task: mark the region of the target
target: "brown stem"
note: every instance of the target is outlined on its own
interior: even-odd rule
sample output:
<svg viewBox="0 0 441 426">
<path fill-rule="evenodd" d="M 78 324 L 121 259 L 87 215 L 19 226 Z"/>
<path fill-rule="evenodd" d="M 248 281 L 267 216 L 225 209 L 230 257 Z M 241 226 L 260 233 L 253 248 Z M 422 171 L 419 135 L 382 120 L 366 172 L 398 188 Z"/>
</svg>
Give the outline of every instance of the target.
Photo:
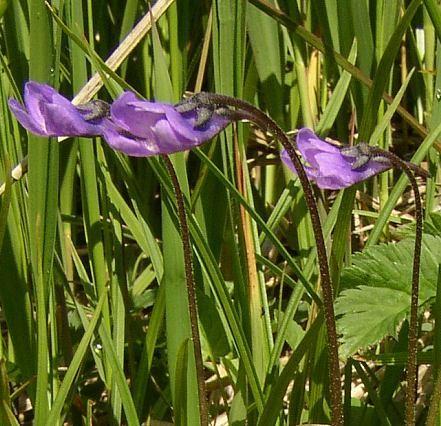
<svg viewBox="0 0 441 426">
<path fill-rule="evenodd" d="M 333 300 L 333 290 L 331 282 L 326 250 L 320 219 L 312 188 L 301 161 L 287 135 L 273 120 L 260 110 L 247 102 L 242 100 L 222 95 L 210 93 L 201 93 L 196 95 L 201 102 L 214 105 L 235 107 L 236 111 L 231 111 L 231 117 L 235 119 L 245 119 L 253 122 L 264 130 L 270 132 L 282 143 L 295 167 L 304 192 L 305 198 L 310 214 L 316 242 L 323 297 L 323 305 L 328 341 L 330 388 L 331 416 L 331 425 L 338 426 L 343 425 L 343 414 L 341 398 L 341 381 L 338 354 L 338 345 Z"/>
<path fill-rule="evenodd" d="M 439 343 L 441 322 L 440 321 L 441 291 L 440 293 L 441 283 L 441 265 L 439 265 L 438 270 L 437 290 L 435 302 L 433 307 L 435 315 L 435 334 L 434 338 L 435 342 L 434 347 L 434 361 L 432 365 L 434 382 L 433 389 L 426 421 L 426 426 L 435 426 L 439 423 L 437 422 L 441 399 L 441 380 L 440 357 L 440 347 Z"/>
<path fill-rule="evenodd" d="M 416 218 L 416 227 L 414 252 L 411 294 L 411 304 L 409 324 L 408 343 L 407 379 L 405 420 L 408 426 L 415 425 L 415 406 L 417 382 L 417 344 L 418 322 L 418 313 L 419 279 L 422 241 L 423 221 L 423 212 L 421 199 L 417 182 L 412 171 L 414 168 L 391 152 L 375 147 L 369 147 L 372 154 L 387 157 L 394 166 L 404 171 L 409 179 L 415 196 Z"/>
<path fill-rule="evenodd" d="M 208 410 L 207 405 L 204 372 L 198 324 L 197 305 L 197 300 L 195 290 L 195 285 L 192 260 L 192 251 L 186 211 L 183 196 L 173 164 L 168 156 L 162 155 L 163 160 L 171 178 L 176 199 L 178 215 L 182 240 L 184 254 L 185 272 L 187 288 L 189 312 L 191 329 L 191 333 L 194 351 L 198 388 L 199 409 L 201 426 L 208 426 Z"/>
</svg>

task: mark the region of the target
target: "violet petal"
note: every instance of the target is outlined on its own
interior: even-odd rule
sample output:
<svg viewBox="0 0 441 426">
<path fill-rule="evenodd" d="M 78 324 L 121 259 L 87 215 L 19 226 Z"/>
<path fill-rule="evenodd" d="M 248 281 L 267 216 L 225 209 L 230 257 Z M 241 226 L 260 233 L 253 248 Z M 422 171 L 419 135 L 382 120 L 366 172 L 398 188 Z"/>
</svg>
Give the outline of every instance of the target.
<svg viewBox="0 0 441 426">
<path fill-rule="evenodd" d="M 212 138 L 224 128 L 230 121 L 225 117 L 214 115 L 205 126 L 195 129 L 196 111 L 182 114 L 176 111 L 175 107 L 169 104 L 139 100 L 132 92 L 125 92 L 111 105 L 111 119 L 120 128 L 136 137 L 138 141 L 142 139 L 147 139 L 149 148 L 144 155 L 153 155 L 153 150 L 157 154 L 167 154 L 190 149 Z M 116 138 L 116 133 L 107 132 L 106 140 L 110 137 Z M 124 146 L 119 142 L 119 150 L 126 152 Z M 150 149 L 156 142 L 156 150 Z"/>
<path fill-rule="evenodd" d="M 90 136 L 99 135 L 103 132 L 100 123 L 90 123 L 84 119 L 80 111 L 67 99 L 61 95 L 54 89 L 47 85 L 31 81 L 26 83 L 24 91 L 24 107 L 13 99 L 9 100 L 9 106 L 19 122 L 28 130 L 41 136 Z"/>
<path fill-rule="evenodd" d="M 9 107 L 12 112 L 16 118 L 24 128 L 35 134 L 42 136 L 48 136 L 45 128 L 41 126 L 41 123 L 37 123 L 28 113 L 24 107 L 17 100 L 13 99 L 8 100 Z"/>
<path fill-rule="evenodd" d="M 305 168 L 308 178 L 316 182 L 317 186 L 323 189 L 340 189 L 348 187 L 367 179 L 377 174 L 390 168 L 390 165 L 382 162 L 377 162 L 373 159 L 369 160 L 364 166 L 352 171 L 352 164 L 356 161 L 355 157 L 351 157 L 343 155 L 339 148 L 319 138 L 310 129 L 304 128 L 299 130 L 297 137 L 297 146 L 306 164 Z M 287 152 L 283 150 L 281 156 L 282 160 L 291 170 L 295 172 L 295 168 Z"/>
<path fill-rule="evenodd" d="M 214 113 L 211 119 L 204 126 L 196 127 L 197 114 L 196 111 L 192 111 L 180 114 L 174 107 L 168 107 L 166 111 L 167 118 L 176 133 L 195 144 L 200 144 L 211 139 L 226 127 L 231 121 L 229 118 Z"/>
<path fill-rule="evenodd" d="M 128 133 L 114 125 L 113 123 L 108 123 L 108 125 L 103 126 L 103 136 L 105 140 L 112 149 L 122 152 L 127 155 L 138 157 L 145 157 L 160 154 L 158 146 L 156 142 L 156 137 L 152 134 L 148 137 L 140 138 L 132 134 Z"/>
</svg>

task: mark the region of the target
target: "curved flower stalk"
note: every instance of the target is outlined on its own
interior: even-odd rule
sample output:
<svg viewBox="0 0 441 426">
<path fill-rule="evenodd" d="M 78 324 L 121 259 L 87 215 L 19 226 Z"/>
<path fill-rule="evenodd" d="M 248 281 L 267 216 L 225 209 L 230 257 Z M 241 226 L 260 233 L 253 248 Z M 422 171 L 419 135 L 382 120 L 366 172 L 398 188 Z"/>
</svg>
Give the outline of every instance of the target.
<svg viewBox="0 0 441 426">
<path fill-rule="evenodd" d="M 194 346 L 195 362 L 198 379 L 198 392 L 200 416 L 200 424 L 203 426 L 209 422 L 206 398 L 206 392 L 201 344 L 198 324 L 197 303 L 196 291 L 194 277 L 192 251 L 188 223 L 183 194 L 172 162 L 167 155 L 161 155 L 171 179 L 177 204 L 177 209 L 184 254 L 184 264 L 186 279 L 188 298 L 190 323 L 192 340 Z"/>
<path fill-rule="evenodd" d="M 323 189 L 342 189 L 353 185 L 390 168 L 395 167 L 403 171 L 408 176 L 415 196 L 416 216 L 416 229 L 411 292 L 411 306 L 409 324 L 406 402 L 406 425 L 414 425 L 417 373 L 417 347 L 418 313 L 419 279 L 423 218 L 422 203 L 417 183 L 414 175 L 428 178 L 428 173 L 418 166 L 402 160 L 391 152 L 362 143 L 350 148 L 340 148 L 321 139 L 309 129 L 303 127 L 297 134 L 296 144 L 306 163 L 305 170 L 309 178 L 316 182 L 317 186 Z M 284 149 L 281 154 L 282 160 L 292 171 L 298 172 Z"/>
<path fill-rule="evenodd" d="M 402 160 L 394 154 L 376 147 L 370 147 L 370 153 L 376 156 L 380 155 L 389 160 L 392 165 L 405 173 L 410 181 L 415 198 L 415 208 L 416 224 L 412 279 L 411 294 L 411 305 L 409 321 L 408 342 L 407 377 L 406 399 L 405 403 L 406 409 L 405 417 L 406 421 L 406 425 L 415 425 L 415 406 L 417 391 L 417 376 L 418 372 L 417 359 L 418 319 L 418 308 L 420 271 L 423 223 L 423 210 L 421 197 L 415 175 L 417 175 L 428 178 L 429 174 L 424 170 L 408 162 Z"/>
<path fill-rule="evenodd" d="M 331 422 L 333 426 L 343 425 L 343 414 L 341 396 L 341 383 L 338 353 L 338 344 L 333 303 L 333 293 L 324 239 L 317 207 L 312 188 L 299 156 L 296 152 L 292 143 L 284 131 L 269 117 L 260 110 L 247 102 L 227 96 L 210 93 L 198 93 L 180 105 L 187 111 L 197 111 L 206 119 L 212 115 L 220 114 L 234 120 L 249 120 L 265 131 L 271 132 L 277 140 L 281 142 L 298 173 L 310 214 L 316 241 L 317 251 L 323 296 L 323 303 L 328 342 L 331 412 Z"/>
</svg>

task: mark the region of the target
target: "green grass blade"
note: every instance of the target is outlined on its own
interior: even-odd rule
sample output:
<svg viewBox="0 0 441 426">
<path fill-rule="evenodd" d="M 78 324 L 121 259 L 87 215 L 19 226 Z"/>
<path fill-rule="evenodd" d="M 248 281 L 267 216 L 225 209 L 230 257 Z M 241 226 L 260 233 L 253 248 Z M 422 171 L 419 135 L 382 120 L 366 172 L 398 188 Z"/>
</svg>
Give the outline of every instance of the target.
<svg viewBox="0 0 441 426">
<path fill-rule="evenodd" d="M 367 389 L 378 414 L 378 418 L 380 422 L 383 426 L 391 426 L 391 423 L 383 406 L 382 405 L 377 393 L 372 382 L 361 366 L 358 362 L 354 362 L 353 365 L 354 367 Z"/>
<path fill-rule="evenodd" d="M 317 134 L 323 136 L 327 135 L 334 124 L 336 118 L 341 108 L 351 81 L 351 74 L 346 71 L 343 71 L 339 80 L 335 87 L 332 95 L 325 109 L 315 130 Z M 347 62 L 354 63 L 357 55 L 357 44 L 354 40 Z"/>
<path fill-rule="evenodd" d="M 102 309 L 106 300 L 106 294 L 103 294 L 100 298 L 94 312 L 92 319 L 88 322 L 87 327 L 75 352 L 75 354 L 64 377 L 63 381 L 51 408 L 47 420 L 47 424 L 52 425 L 56 425 L 61 415 L 62 410 L 67 401 L 69 393 L 86 354 L 92 338 L 101 317 Z"/>
<path fill-rule="evenodd" d="M 422 1 L 423 0 L 413 0 L 409 5 L 389 40 L 377 69 L 376 77 L 375 78 L 367 100 L 365 109 L 360 127 L 360 140 L 368 140 L 372 132 L 377 116 L 379 106 L 388 81 L 390 76 L 390 70 L 395 60 L 396 54 L 400 47 L 402 38 L 409 26 Z"/>
<path fill-rule="evenodd" d="M 182 342 L 182 346 L 179 348 L 176 361 L 176 379 L 174 402 L 175 424 L 179 426 L 185 426 L 188 424 L 187 419 L 187 401 L 189 396 L 187 393 L 187 376 L 189 345 L 188 347 L 189 340 Z"/>
<path fill-rule="evenodd" d="M 121 194 L 117 189 L 110 177 L 107 171 L 104 173 L 106 180 L 106 186 L 108 195 L 111 201 L 118 210 L 122 218 L 126 224 L 135 240 L 145 254 L 150 257 L 155 273 L 157 280 L 161 281 L 163 274 L 163 257 L 159 245 L 154 236 L 151 228 L 141 216 L 133 213 L 130 207 L 126 202 Z M 129 191 L 137 200 L 137 188 L 133 187 L 136 183 L 130 182 L 130 178 L 126 180 Z"/>
<path fill-rule="evenodd" d="M 163 328 L 164 324 L 163 324 L 165 312 L 165 286 L 160 286 L 150 320 L 146 335 L 138 370 L 135 379 L 133 394 L 136 407 L 139 416 L 141 417 L 142 412 L 142 408 L 146 394 L 147 385 L 148 385 L 150 369 L 151 369 L 155 346 L 160 332 Z"/>
<path fill-rule="evenodd" d="M 102 211 L 98 185 L 96 156 L 93 144 L 87 139 L 79 137 L 78 141 L 81 176 L 81 197 L 83 212 L 83 218 L 89 255 L 93 286 L 95 293 L 92 300 L 97 300 L 103 294 L 109 295 L 106 290 L 107 280 L 107 270 L 105 262 L 105 256 L 101 222 Z M 72 42 L 73 37 L 69 38 L 73 59 L 73 91 L 78 92 L 87 79 L 87 72 L 85 59 L 78 46 Z M 83 32 L 83 11 L 82 7 L 71 2 L 70 7 L 72 18 L 71 26 L 76 30 L 71 35 L 80 36 Z M 102 321 L 110 334 L 111 322 L 108 302 L 104 304 Z M 104 369 L 106 385 L 111 388 L 111 378 L 112 372 L 107 360 L 106 354 L 104 354 Z"/>
<path fill-rule="evenodd" d="M 172 218 L 170 212 L 174 210 L 174 198 L 164 197 L 162 201 L 162 228 L 164 264 L 168 266 L 164 270 L 163 282 L 160 284 L 166 286 L 166 315 L 168 358 L 172 394 L 176 397 L 177 375 L 177 366 L 178 354 L 183 342 L 191 339 L 191 329 L 189 311 L 183 248 L 182 243 L 176 244 L 182 241 L 179 225 Z M 169 101 L 173 99 L 173 90 L 163 49 L 156 28 L 153 27 L 152 35 L 154 62 L 153 66 L 155 77 L 155 84 L 154 91 L 156 99 Z M 199 424 L 199 407 L 198 390 L 196 376 L 195 355 L 192 347 L 189 353 L 187 370 L 187 406 L 185 411 L 186 421 L 190 424 Z M 189 197 L 187 178 L 184 156 L 181 152 L 170 157 L 179 180 L 184 197 Z"/>
<path fill-rule="evenodd" d="M 374 48 L 373 33 L 370 22 L 371 22 L 370 17 L 369 3 L 364 1 L 351 0 L 350 6 L 352 14 L 352 24 L 359 48 L 358 61 L 360 65 L 360 68 L 368 77 L 371 73 L 374 57 Z"/>
<path fill-rule="evenodd" d="M 7 224 L 8 214 L 11 202 L 12 179 L 9 173 L 11 167 L 9 157 L 6 155 L 3 162 L 5 170 L 4 172 L 5 180 L 5 190 L 1 198 L 0 217 L 0 253 L 3 246 L 3 241 L 6 230 Z"/>
<path fill-rule="evenodd" d="M 390 194 L 389 198 L 383 208 L 373 228 L 366 244 L 366 248 L 377 243 L 383 229 L 393 209 L 404 190 L 407 184 L 407 179 L 405 175 L 401 175 Z M 437 124 L 439 125 L 431 131 L 421 144 L 410 161 L 418 165 L 423 160 L 432 146 L 438 138 L 441 132 L 441 124 Z"/>
<path fill-rule="evenodd" d="M 381 120 L 377 125 L 372 133 L 369 144 L 374 144 L 380 138 L 382 134 L 390 123 L 390 121 L 393 116 L 405 93 L 409 83 L 414 73 L 415 69 L 412 69 L 409 73 L 396 95 L 393 102 L 389 105 L 386 112 L 381 119 Z"/>
<path fill-rule="evenodd" d="M 318 317 L 307 332 L 293 353 L 282 371 L 275 384 L 271 389 L 269 394 L 265 401 L 264 409 L 261 416 L 259 417 L 258 426 L 262 426 L 276 424 L 276 421 L 279 414 L 288 385 L 295 373 L 309 345 L 314 344 L 318 332 L 323 321 L 321 317 Z"/>
<path fill-rule="evenodd" d="M 103 349 L 108 356 L 108 361 L 113 373 L 121 399 L 128 426 L 139 426 L 139 421 L 137 415 L 136 410 L 126 379 L 124 372 L 123 367 L 119 362 L 115 347 L 105 326 L 101 323 L 99 327 L 99 332 L 103 345 Z"/>
<path fill-rule="evenodd" d="M 56 218 L 58 205 L 58 147 L 55 141 L 51 142 L 31 135 L 29 142 L 29 218 L 31 261 L 36 295 L 37 347 L 37 374 L 35 412 L 35 424 L 38 426 L 46 424 L 48 408 L 48 364 L 49 360 L 46 304 L 49 286 L 51 282 L 52 262 L 57 222 Z M 53 66 L 51 54 L 52 42 L 52 28 L 50 24 L 49 15 L 42 2 L 31 2 L 29 11 L 30 17 L 30 33 L 34 34 L 30 41 L 30 78 L 37 81 L 47 81 L 50 76 L 50 71 Z"/>
<path fill-rule="evenodd" d="M 110 206 L 110 211 L 108 216 L 113 226 L 113 232 L 107 232 L 107 243 L 109 252 L 113 246 L 114 258 L 113 262 L 108 261 L 111 265 L 113 272 L 110 280 L 111 290 L 112 332 L 112 336 L 118 361 L 121 365 L 125 365 L 125 350 L 127 345 L 129 354 L 132 346 L 130 328 L 126 328 L 126 315 L 128 311 L 124 298 L 128 304 L 127 296 L 129 294 L 127 286 L 127 274 L 125 268 L 125 258 L 123 248 L 123 236 L 121 218 L 117 210 Z M 116 379 L 113 375 L 112 393 L 111 396 L 111 404 L 113 411 L 113 415 L 117 423 L 121 423 L 121 398 L 117 386 Z M 134 371 L 129 371 L 127 375 L 129 380 L 134 380 L 130 374 L 134 374 Z M 127 319 L 128 325 L 130 320 L 127 315 Z"/>
<path fill-rule="evenodd" d="M 435 0 L 424 0 L 424 4 L 431 19 L 433 23 L 438 40 L 441 42 L 441 11 L 439 7 L 439 3 Z"/>
<path fill-rule="evenodd" d="M 5 363 L 5 361 L 2 357 L 0 360 L 0 420 L 1 424 L 11 426 L 19 426 L 19 423 L 14 414 L 11 407 L 11 400 L 9 392 L 9 380 Z"/>
<path fill-rule="evenodd" d="M 262 93 L 265 99 L 269 114 L 282 126 L 285 121 L 283 107 L 283 81 L 282 52 L 274 46 L 280 46 L 281 42 L 277 24 L 269 17 L 264 14 L 253 5 L 247 4 L 247 29 L 259 78 L 262 85 Z"/>
<path fill-rule="evenodd" d="M 200 228 L 192 215 L 189 219 L 190 230 L 195 247 L 201 263 L 210 276 L 210 285 L 217 299 L 222 307 L 226 322 L 231 331 L 232 336 L 234 336 L 236 346 L 244 365 L 245 370 L 248 377 L 250 387 L 259 410 L 262 406 L 262 396 L 261 391 L 253 364 L 251 360 L 251 352 L 238 316 L 233 305 L 230 294 L 217 263 Z M 152 165 L 157 175 L 161 180 L 162 188 L 165 190 L 168 197 L 173 197 L 173 192 L 164 170 L 161 170 L 159 162 L 152 160 Z M 177 221 L 176 216 L 173 220 Z"/>
<path fill-rule="evenodd" d="M 298 22 L 294 21 L 288 16 L 264 0 L 250 0 L 251 3 L 278 21 L 287 28 L 295 32 L 310 45 L 322 52 L 326 54 L 327 50 L 320 38 L 314 35 Z M 371 88 L 373 83 L 359 68 L 349 63 L 345 57 L 337 52 L 331 51 L 338 65 L 347 71 L 350 72 L 354 79 L 358 80 L 364 85 Z M 411 127 L 419 134 L 425 137 L 428 134 L 426 128 L 418 123 L 418 120 L 413 117 L 408 111 L 401 107 L 396 110 Z M 385 100 L 390 103 L 393 100 L 385 93 L 381 94 Z"/>
<path fill-rule="evenodd" d="M 301 269 L 294 260 L 280 241 L 268 227 L 265 222 L 247 202 L 234 186 L 223 174 L 208 158 L 201 150 L 196 149 L 195 151 L 200 158 L 202 158 L 209 169 L 217 178 L 221 180 L 231 193 L 246 210 L 250 215 L 265 232 L 267 236 L 273 243 L 280 253 L 294 270 L 297 276 L 298 275 L 301 282 L 305 287 L 309 294 L 314 298 L 320 299 L 316 294 L 308 280 L 303 273 Z"/>
</svg>

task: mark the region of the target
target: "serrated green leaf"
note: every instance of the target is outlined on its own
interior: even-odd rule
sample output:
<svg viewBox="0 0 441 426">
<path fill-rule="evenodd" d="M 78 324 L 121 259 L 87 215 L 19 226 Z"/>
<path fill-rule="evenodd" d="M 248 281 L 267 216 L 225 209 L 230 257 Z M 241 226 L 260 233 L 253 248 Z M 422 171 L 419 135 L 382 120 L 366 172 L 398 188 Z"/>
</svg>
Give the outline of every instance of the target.
<svg viewBox="0 0 441 426">
<path fill-rule="evenodd" d="M 425 227 L 424 232 L 435 236 L 440 236 L 441 238 L 441 212 L 433 212 L 431 213 L 430 213 L 425 223 Z"/>
<path fill-rule="evenodd" d="M 343 336 L 343 343 L 340 348 L 341 354 L 345 357 L 349 356 L 356 352 L 358 348 L 374 344 L 380 340 L 386 335 L 396 336 L 398 327 L 405 316 L 410 304 L 410 297 L 408 293 L 392 289 L 384 288 L 373 288 L 369 286 L 360 286 L 354 289 L 350 289 L 342 293 L 336 304 L 336 315 L 343 315 L 337 322 L 338 326 L 338 330 Z"/>
<path fill-rule="evenodd" d="M 386 244 L 374 247 L 354 256 L 352 266 L 344 270 L 342 277 L 342 284 L 344 289 L 336 300 L 336 314 L 341 317 L 337 321 L 339 331 L 342 335 L 341 353 L 345 356 L 351 355 L 359 349 L 375 344 L 387 335 L 395 336 L 397 328 L 408 312 L 410 305 L 410 288 L 414 241 L 410 238 L 395 244 Z M 420 279 L 420 295 L 419 304 L 422 305 L 435 296 L 437 273 L 437 265 L 441 263 L 441 238 L 430 235 L 424 235 Z"/>
</svg>

